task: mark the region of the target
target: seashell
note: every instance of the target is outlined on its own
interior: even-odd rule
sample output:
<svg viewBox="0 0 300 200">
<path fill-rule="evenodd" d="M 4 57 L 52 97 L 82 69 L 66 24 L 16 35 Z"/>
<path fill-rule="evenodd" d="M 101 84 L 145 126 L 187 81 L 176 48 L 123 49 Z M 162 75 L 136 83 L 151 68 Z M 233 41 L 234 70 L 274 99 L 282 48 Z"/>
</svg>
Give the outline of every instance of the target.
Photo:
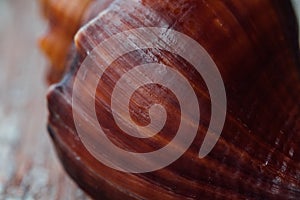
<svg viewBox="0 0 300 200">
<path fill-rule="evenodd" d="M 94 0 L 71 0 L 73 1 L 65 0 L 40 0 L 41 9 L 43 14 L 49 23 L 49 31 L 43 36 L 41 38 L 39 42 L 40 48 L 50 61 L 50 66 L 47 78 L 48 83 L 54 83 L 59 81 L 62 77 L 65 71 L 65 67 L 67 64 L 68 58 L 68 54 L 75 34 L 78 30 L 85 20 L 85 15 L 87 12 L 88 8 L 92 5 Z M 101 6 L 102 7 L 97 6 L 98 11 L 106 8 L 112 0 L 103 0 Z"/>
<path fill-rule="evenodd" d="M 85 192 L 97 199 L 300 199 L 300 89 L 298 33 L 295 17 L 290 1 L 269 0 L 261 1 L 211 1 L 185 0 L 143 1 L 115 0 L 104 12 L 101 6 L 103 2 L 97 1 L 91 5 L 85 20 L 86 24 L 76 33 L 69 69 L 62 81 L 51 87 L 48 96 L 49 118 L 48 129 L 59 157 L 66 171 Z M 210 86 L 219 83 L 218 74 L 205 74 L 216 66 L 227 94 L 224 99 L 222 87 Z M 208 66 L 200 72 L 193 62 L 195 58 L 203 67 Z M 190 138 L 195 129 L 195 137 L 188 142 L 184 140 Z M 179 133 L 184 135 L 180 140 L 176 140 Z M 170 147 L 171 151 L 158 151 Z M 169 163 L 170 156 L 176 158 Z M 160 154 L 151 154 L 151 152 L 163 152 Z M 144 135 L 138 136 L 140 129 Z M 189 42 L 190 38 L 197 43 Z M 218 136 L 218 125 L 221 131 Z M 200 44 L 200 52 L 196 51 Z M 153 158 L 146 155 L 158 156 Z M 190 89 L 195 92 L 188 93 Z"/>
</svg>

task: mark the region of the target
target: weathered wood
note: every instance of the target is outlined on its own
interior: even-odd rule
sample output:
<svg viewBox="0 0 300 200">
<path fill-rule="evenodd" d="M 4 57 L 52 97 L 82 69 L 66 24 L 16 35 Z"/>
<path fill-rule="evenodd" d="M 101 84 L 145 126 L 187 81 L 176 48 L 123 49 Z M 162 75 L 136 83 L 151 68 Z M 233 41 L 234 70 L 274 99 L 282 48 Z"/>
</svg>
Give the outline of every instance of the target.
<svg viewBox="0 0 300 200">
<path fill-rule="evenodd" d="M 45 29 L 46 24 L 42 21 L 36 1 L 30 0 L 21 1 L 17 0 L 1 0 L 0 3 L 0 116 L 0 199 L 85 199 L 87 198 L 79 188 L 72 181 L 63 170 L 55 154 L 46 129 L 47 111 L 45 96 L 47 89 L 45 82 L 45 68 L 46 64 L 45 60 L 37 48 L 37 39 Z"/>
</svg>

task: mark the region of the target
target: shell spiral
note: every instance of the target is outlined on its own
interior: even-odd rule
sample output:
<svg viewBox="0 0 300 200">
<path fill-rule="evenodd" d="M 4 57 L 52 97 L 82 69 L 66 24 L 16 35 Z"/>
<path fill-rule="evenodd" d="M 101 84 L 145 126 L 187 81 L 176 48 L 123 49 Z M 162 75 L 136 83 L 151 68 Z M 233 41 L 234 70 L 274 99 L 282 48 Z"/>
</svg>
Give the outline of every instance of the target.
<svg viewBox="0 0 300 200">
<path fill-rule="evenodd" d="M 76 34 L 73 47 L 70 51 L 68 69 L 62 81 L 53 86 L 48 94 L 49 118 L 48 128 L 58 154 L 67 172 L 88 194 L 97 199 L 296 199 L 300 198 L 300 68 L 297 26 L 290 2 L 277 0 L 253 1 L 233 0 L 229 1 L 181 0 L 176 1 L 166 0 L 160 1 L 144 0 L 140 1 L 124 0 L 115 0 L 103 11 L 103 4 L 109 1 L 98 1 L 91 3 L 82 22 L 85 23 Z"/>
<path fill-rule="evenodd" d="M 185 35 L 173 30 L 167 28 L 143 27 L 143 28 L 126 31 L 115 35 L 101 43 L 89 53 L 81 65 L 76 76 L 73 89 L 73 115 L 77 130 L 84 144 L 99 161 L 103 161 L 107 166 L 127 172 L 142 173 L 157 170 L 167 166 L 178 159 L 189 147 L 197 135 L 199 124 L 200 116 L 198 99 L 193 88 L 187 79 L 179 72 L 174 69 L 163 64 L 150 63 L 139 65 L 125 72 L 121 71 L 120 79 L 115 84 L 112 92 L 107 92 L 111 98 L 107 104 L 110 105 L 111 115 L 120 129 L 124 132 L 134 137 L 144 138 L 153 137 L 163 129 L 167 120 L 166 111 L 159 103 L 166 99 L 162 94 L 152 103 L 146 106 L 149 110 L 149 124 L 145 126 L 138 126 L 131 118 L 129 110 L 130 106 L 131 98 L 138 89 L 147 85 L 158 85 L 171 91 L 180 105 L 172 110 L 180 114 L 178 122 L 178 130 L 173 140 L 163 149 L 152 152 L 140 154 L 136 153 L 130 153 L 115 147 L 111 141 L 106 138 L 103 128 L 95 126 L 98 120 L 94 106 L 95 102 L 95 94 L 89 95 L 82 95 L 83 88 L 88 86 L 84 80 L 88 80 L 95 92 L 99 82 L 103 77 L 109 66 L 119 57 L 136 50 L 141 50 L 157 48 L 165 50 L 181 56 L 194 65 L 196 73 L 202 74 L 211 94 L 210 95 L 213 107 L 211 121 L 208 131 L 208 135 L 204 141 L 199 153 L 201 158 L 206 156 L 216 143 L 221 133 L 225 121 L 226 111 L 226 97 L 225 90 L 222 79 L 217 67 L 207 52 L 197 42 Z M 83 102 L 89 102 L 91 110 L 84 110 L 85 116 L 92 116 L 88 119 L 81 118 L 82 112 L 74 112 L 78 107 L 82 107 Z M 101 136 L 97 145 L 95 142 L 98 138 L 91 138 L 92 132 L 96 133 L 100 132 Z M 144 99 L 148 99 L 147 96 L 153 94 L 153 90 L 149 90 L 149 94 L 142 93 L 138 94 Z M 189 47 L 193 49 L 193 53 L 187 53 L 184 47 Z M 143 103 L 133 99 L 140 107 Z M 110 163 L 119 163 L 120 166 L 116 167 Z M 77 36 L 84 37 L 78 35 L 85 33 L 82 29 Z M 170 42 L 168 38 L 172 38 L 176 42 Z M 170 131 L 168 129 L 161 134 L 166 134 Z M 147 164 L 143 165 L 142 160 L 146 160 Z M 89 132 L 86 132 L 87 126 L 90 126 Z M 109 56 L 105 55 L 105 52 L 109 52 Z M 143 121 L 141 115 L 138 120 Z M 85 124 L 84 129 L 81 128 L 83 123 Z M 96 146 L 100 148 L 90 148 Z M 174 112 L 169 114 L 176 115 Z M 124 42 L 129 38 L 128 42 Z"/>
</svg>

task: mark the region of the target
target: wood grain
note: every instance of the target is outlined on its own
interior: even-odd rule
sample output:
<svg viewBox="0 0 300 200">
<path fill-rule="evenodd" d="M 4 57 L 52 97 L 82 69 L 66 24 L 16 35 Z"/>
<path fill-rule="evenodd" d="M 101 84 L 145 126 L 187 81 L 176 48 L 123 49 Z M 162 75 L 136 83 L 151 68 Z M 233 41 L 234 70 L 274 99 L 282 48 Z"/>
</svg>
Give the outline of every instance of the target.
<svg viewBox="0 0 300 200">
<path fill-rule="evenodd" d="M 37 39 L 45 30 L 45 24 L 41 19 L 38 6 L 36 1 L 30 0 L 19 1 L 15 0 L 1 0 L 0 3 L 0 110 L 0 199 L 85 199 L 87 198 L 83 193 L 64 172 L 53 150 L 53 146 L 46 130 L 47 110 L 45 96 L 47 89 L 44 76 L 45 72 L 46 62 L 37 47 Z"/>
</svg>

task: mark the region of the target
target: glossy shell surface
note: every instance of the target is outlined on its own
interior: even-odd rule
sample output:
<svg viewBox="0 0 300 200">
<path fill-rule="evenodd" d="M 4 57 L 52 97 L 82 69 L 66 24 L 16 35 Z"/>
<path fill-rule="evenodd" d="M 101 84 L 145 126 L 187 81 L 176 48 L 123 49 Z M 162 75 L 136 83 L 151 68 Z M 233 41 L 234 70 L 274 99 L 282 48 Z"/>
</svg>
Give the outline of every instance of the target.
<svg viewBox="0 0 300 200">
<path fill-rule="evenodd" d="M 61 82 L 52 87 L 48 95 L 49 115 L 49 131 L 59 156 L 66 170 L 79 186 L 96 199 L 278 199 L 300 199 L 300 75 L 298 37 L 295 18 L 289 1 L 273 0 L 252 0 L 210 1 L 198 0 L 158 1 L 146 0 L 140 1 L 116 0 L 101 14 L 102 1 L 98 1 L 90 8 L 86 25 L 77 32 L 74 49 L 71 53 L 69 70 Z M 178 103 L 170 91 L 156 85 L 140 88 L 131 100 L 130 109 L 132 119 L 139 125 L 149 124 L 148 105 L 155 103 L 163 105 L 169 114 L 163 131 L 158 135 L 146 140 L 137 139 L 120 132 L 112 118 L 109 110 L 112 90 L 121 75 L 138 64 L 155 62 L 167 65 L 181 72 L 191 84 L 198 98 L 201 115 L 197 136 L 188 150 L 176 161 L 167 167 L 153 172 L 136 174 L 121 172 L 110 168 L 97 160 L 84 146 L 77 132 L 72 114 L 74 109 L 82 109 L 82 117 L 88 117 L 82 108 L 72 108 L 73 86 L 76 74 L 80 66 L 90 51 L 107 38 L 123 31 L 142 27 L 164 27 L 184 33 L 202 45 L 216 64 L 224 81 L 227 97 L 227 116 L 221 136 L 214 148 L 205 158 L 199 159 L 198 152 L 210 122 L 211 110 L 210 96 L 204 81 L 188 62 L 179 56 L 159 49 L 145 49 L 129 53 L 119 58 L 105 71 L 106 77 L 99 83 L 95 96 L 95 106 L 99 120 L 105 128 L 107 137 L 121 148 L 132 151 L 145 152 L 160 148 L 174 137 L 180 117 Z M 87 86 L 81 95 L 90 95 L 89 78 L 83 83 Z"/>
</svg>

